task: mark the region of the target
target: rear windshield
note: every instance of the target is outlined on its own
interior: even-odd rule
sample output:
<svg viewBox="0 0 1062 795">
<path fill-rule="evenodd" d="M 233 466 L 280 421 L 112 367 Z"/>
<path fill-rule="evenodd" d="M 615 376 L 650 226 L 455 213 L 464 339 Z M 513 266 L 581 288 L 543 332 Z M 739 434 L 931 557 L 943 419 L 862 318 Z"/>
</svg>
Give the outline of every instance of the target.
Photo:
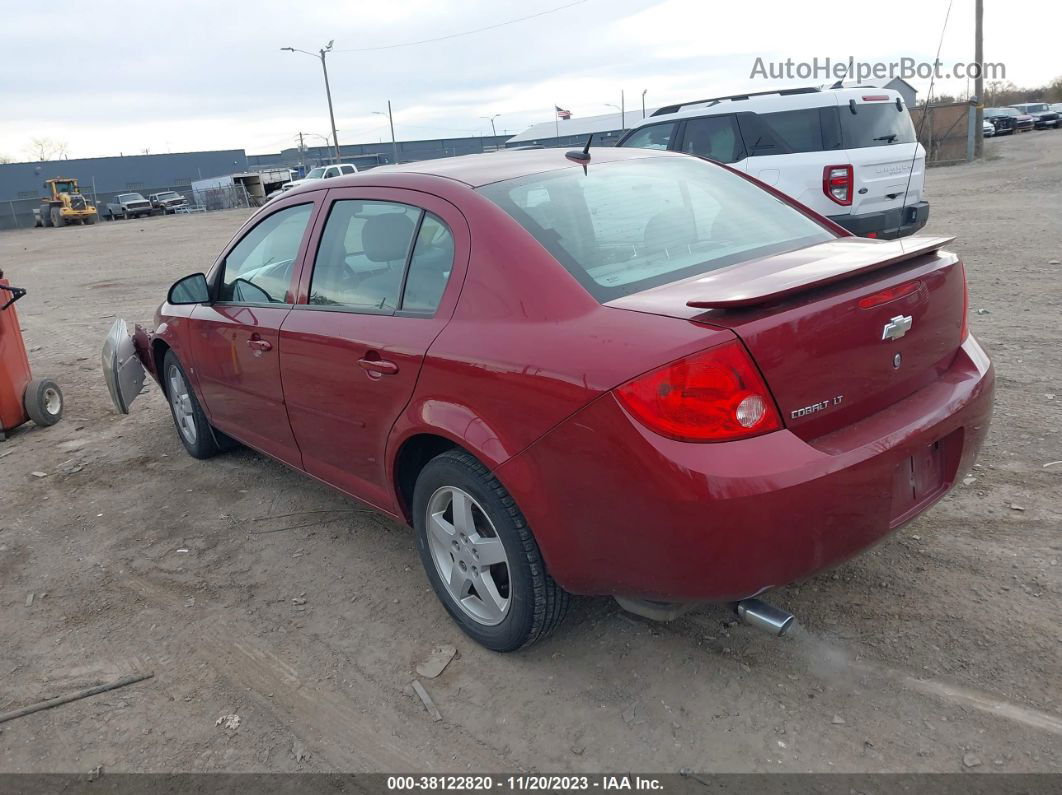
<svg viewBox="0 0 1062 795">
<path fill-rule="evenodd" d="M 856 104 L 856 114 L 851 113 L 847 105 L 839 108 L 845 144 L 847 149 L 885 145 L 913 143 L 916 139 L 915 131 L 908 112 L 904 109 L 898 109 L 895 102 L 875 104 Z"/>
<path fill-rule="evenodd" d="M 567 169 L 486 185 L 479 190 L 511 215 L 601 302 L 759 257 L 776 254 L 832 239 L 834 235 L 790 206 L 745 179 L 718 166 L 693 158 L 654 157 L 641 160 L 618 162 Z"/>
</svg>

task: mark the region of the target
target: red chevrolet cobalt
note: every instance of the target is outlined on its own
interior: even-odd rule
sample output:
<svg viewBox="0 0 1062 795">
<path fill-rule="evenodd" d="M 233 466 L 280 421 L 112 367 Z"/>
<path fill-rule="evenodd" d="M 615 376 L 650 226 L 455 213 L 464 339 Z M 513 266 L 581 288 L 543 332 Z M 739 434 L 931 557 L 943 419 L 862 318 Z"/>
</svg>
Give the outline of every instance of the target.
<svg viewBox="0 0 1062 795">
<path fill-rule="evenodd" d="M 843 562 L 926 510 L 971 466 L 988 430 L 992 406 L 993 366 L 968 329 L 964 265 L 939 236 L 886 241 L 859 239 L 785 196 L 726 166 L 676 153 L 612 148 L 502 152 L 385 168 L 300 187 L 269 203 L 248 220 L 209 270 L 174 283 L 152 329 L 129 336 L 119 321 L 104 347 L 105 372 L 114 401 L 124 412 L 150 372 L 168 399 L 179 438 L 191 455 L 206 459 L 238 440 L 413 526 L 426 575 L 445 608 L 466 633 L 492 650 L 511 651 L 546 636 L 564 617 L 571 594 L 608 594 L 645 613 L 703 601 L 735 602 L 762 618 L 758 594 Z"/>
</svg>

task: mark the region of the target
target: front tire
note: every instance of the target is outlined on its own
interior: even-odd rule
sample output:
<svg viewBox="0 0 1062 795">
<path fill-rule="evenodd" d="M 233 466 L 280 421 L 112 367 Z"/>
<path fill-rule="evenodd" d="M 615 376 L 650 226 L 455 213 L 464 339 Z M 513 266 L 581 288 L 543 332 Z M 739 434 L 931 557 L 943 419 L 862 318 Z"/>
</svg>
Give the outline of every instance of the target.
<svg viewBox="0 0 1062 795">
<path fill-rule="evenodd" d="M 180 440 L 189 454 L 198 459 L 209 458 L 222 451 L 215 433 L 190 386 L 190 382 L 177 357 L 171 350 L 166 352 L 163 364 L 163 388 L 171 409 L 171 414 Z"/>
<path fill-rule="evenodd" d="M 452 450 L 433 458 L 422 470 L 415 485 L 412 505 L 418 550 L 433 590 L 462 631 L 487 648 L 499 652 L 513 651 L 547 637 L 561 622 L 569 609 L 570 597 L 548 574 L 540 551 L 526 520 L 509 493 L 484 465 L 466 451 Z"/>
</svg>

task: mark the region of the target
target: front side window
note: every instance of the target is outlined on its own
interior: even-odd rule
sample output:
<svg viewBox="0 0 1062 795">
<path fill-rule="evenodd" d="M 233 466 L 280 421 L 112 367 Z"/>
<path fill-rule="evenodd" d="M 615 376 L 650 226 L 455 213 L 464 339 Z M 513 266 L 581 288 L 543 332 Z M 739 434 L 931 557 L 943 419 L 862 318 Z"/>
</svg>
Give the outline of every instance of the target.
<svg viewBox="0 0 1062 795">
<path fill-rule="evenodd" d="M 317 167 L 310 170 L 306 175 L 305 179 L 318 179 L 323 178 L 325 171 L 325 167 Z"/>
<path fill-rule="evenodd" d="M 218 300 L 224 302 L 247 303 L 290 303 L 288 296 L 296 258 L 313 209 L 313 204 L 303 204 L 284 209 L 269 216 L 252 229 L 229 253 L 223 265 Z"/>
<path fill-rule="evenodd" d="M 357 311 L 391 314 L 398 308 L 403 276 L 421 210 L 405 204 L 381 201 L 339 200 L 334 203 L 322 234 L 311 282 L 309 301 L 311 305 L 353 309 Z"/>
<path fill-rule="evenodd" d="M 672 139 L 677 126 L 675 122 L 656 124 L 644 127 L 634 132 L 630 136 L 622 145 L 626 147 L 640 148 L 656 150 L 667 150 Z"/>
<path fill-rule="evenodd" d="M 556 171 L 482 186 L 479 190 L 511 215 L 601 302 L 727 266 L 824 242 L 835 236 L 803 214 L 740 176 L 700 160 L 657 156 L 641 160 L 609 163 Z"/>
<path fill-rule="evenodd" d="M 745 158 L 745 150 L 734 117 L 726 115 L 695 118 L 687 121 L 683 137 L 682 148 L 683 152 L 709 158 L 724 163 L 733 163 Z"/>
</svg>

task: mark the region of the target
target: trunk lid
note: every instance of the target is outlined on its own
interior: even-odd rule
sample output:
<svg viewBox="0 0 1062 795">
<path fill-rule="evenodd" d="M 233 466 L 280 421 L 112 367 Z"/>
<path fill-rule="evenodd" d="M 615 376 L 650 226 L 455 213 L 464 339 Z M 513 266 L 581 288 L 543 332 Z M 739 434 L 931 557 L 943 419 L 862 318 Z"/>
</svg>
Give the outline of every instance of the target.
<svg viewBox="0 0 1062 795">
<path fill-rule="evenodd" d="M 666 315 L 733 331 L 744 343 L 765 378 L 788 429 L 807 440 L 829 433 L 884 409 L 939 378 L 950 365 L 958 349 L 966 304 L 965 276 L 957 256 L 938 249 L 950 239 L 913 237 L 895 241 L 878 241 L 847 237 L 705 274 L 616 299 L 608 307 Z"/>
</svg>

